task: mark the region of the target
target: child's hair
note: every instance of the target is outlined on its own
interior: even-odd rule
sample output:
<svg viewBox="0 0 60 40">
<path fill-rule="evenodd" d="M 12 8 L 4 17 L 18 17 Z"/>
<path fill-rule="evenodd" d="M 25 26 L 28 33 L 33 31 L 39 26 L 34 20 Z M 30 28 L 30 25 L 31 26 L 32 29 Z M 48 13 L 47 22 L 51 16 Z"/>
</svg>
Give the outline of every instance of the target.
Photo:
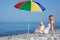
<svg viewBox="0 0 60 40">
<path fill-rule="evenodd" d="M 43 24 L 42 20 L 40 23 L 40 27 L 42 23 Z"/>
</svg>

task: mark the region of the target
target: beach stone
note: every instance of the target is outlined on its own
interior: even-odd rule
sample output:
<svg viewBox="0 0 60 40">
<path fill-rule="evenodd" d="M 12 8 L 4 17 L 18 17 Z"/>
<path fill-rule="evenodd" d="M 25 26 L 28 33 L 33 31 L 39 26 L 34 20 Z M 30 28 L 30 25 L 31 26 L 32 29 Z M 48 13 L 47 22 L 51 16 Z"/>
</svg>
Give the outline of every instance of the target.
<svg viewBox="0 0 60 40">
<path fill-rule="evenodd" d="M 47 38 L 43 37 L 38 40 L 47 40 Z"/>
<path fill-rule="evenodd" d="M 51 38 L 47 38 L 47 40 L 53 40 L 53 38 L 49 37 Z"/>
<path fill-rule="evenodd" d="M 8 40 L 8 37 L 0 37 L 0 40 Z"/>
<path fill-rule="evenodd" d="M 60 37 L 58 37 L 59 39 L 60 40 Z"/>
<path fill-rule="evenodd" d="M 58 38 L 54 38 L 54 40 L 60 40 Z"/>
<path fill-rule="evenodd" d="M 30 40 L 34 40 L 34 38 L 30 38 Z"/>
</svg>

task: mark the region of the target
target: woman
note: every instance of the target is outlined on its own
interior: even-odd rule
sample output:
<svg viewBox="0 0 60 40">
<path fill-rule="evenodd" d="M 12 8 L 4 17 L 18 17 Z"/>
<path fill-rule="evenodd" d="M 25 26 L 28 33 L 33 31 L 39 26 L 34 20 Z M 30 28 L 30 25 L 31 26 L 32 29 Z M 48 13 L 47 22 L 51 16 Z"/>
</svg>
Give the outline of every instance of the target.
<svg viewBox="0 0 60 40">
<path fill-rule="evenodd" d="M 49 16 L 50 23 L 52 30 L 53 33 L 54 31 L 54 24 L 55 24 L 54 20 L 54 16 L 52 15 Z"/>
</svg>

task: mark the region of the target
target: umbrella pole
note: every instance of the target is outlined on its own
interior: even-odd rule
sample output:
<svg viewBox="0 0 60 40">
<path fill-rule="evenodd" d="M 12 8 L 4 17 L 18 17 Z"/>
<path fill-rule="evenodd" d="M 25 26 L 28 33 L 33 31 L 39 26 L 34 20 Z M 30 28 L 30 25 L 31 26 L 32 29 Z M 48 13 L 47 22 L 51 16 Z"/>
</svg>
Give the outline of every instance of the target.
<svg viewBox="0 0 60 40">
<path fill-rule="evenodd" d="M 28 35 L 29 33 L 30 24 L 28 22 Z"/>
<path fill-rule="evenodd" d="M 30 27 L 30 24 L 28 22 L 28 35 L 29 33 L 30 28 L 29 30 Z M 29 0 L 31 1 L 33 0 Z"/>
</svg>

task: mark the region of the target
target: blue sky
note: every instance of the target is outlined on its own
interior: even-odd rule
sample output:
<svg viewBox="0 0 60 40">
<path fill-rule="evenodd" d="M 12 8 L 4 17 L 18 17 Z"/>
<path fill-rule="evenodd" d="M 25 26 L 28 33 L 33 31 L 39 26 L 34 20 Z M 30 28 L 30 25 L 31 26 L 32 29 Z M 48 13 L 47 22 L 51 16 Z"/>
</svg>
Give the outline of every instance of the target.
<svg viewBox="0 0 60 40">
<path fill-rule="evenodd" d="M 10 21 L 14 22 L 27 21 L 41 21 L 48 22 L 49 21 L 48 18 L 49 15 L 54 15 L 55 20 L 56 22 L 60 22 L 60 0 L 32 0 L 38 2 L 39 3 L 45 7 L 46 9 L 46 10 L 40 13 L 38 12 L 32 12 L 21 10 L 14 8 L 14 5 L 18 3 L 19 2 L 24 1 L 22 0 L 0 0 L 0 22 L 12 22 Z"/>
</svg>

